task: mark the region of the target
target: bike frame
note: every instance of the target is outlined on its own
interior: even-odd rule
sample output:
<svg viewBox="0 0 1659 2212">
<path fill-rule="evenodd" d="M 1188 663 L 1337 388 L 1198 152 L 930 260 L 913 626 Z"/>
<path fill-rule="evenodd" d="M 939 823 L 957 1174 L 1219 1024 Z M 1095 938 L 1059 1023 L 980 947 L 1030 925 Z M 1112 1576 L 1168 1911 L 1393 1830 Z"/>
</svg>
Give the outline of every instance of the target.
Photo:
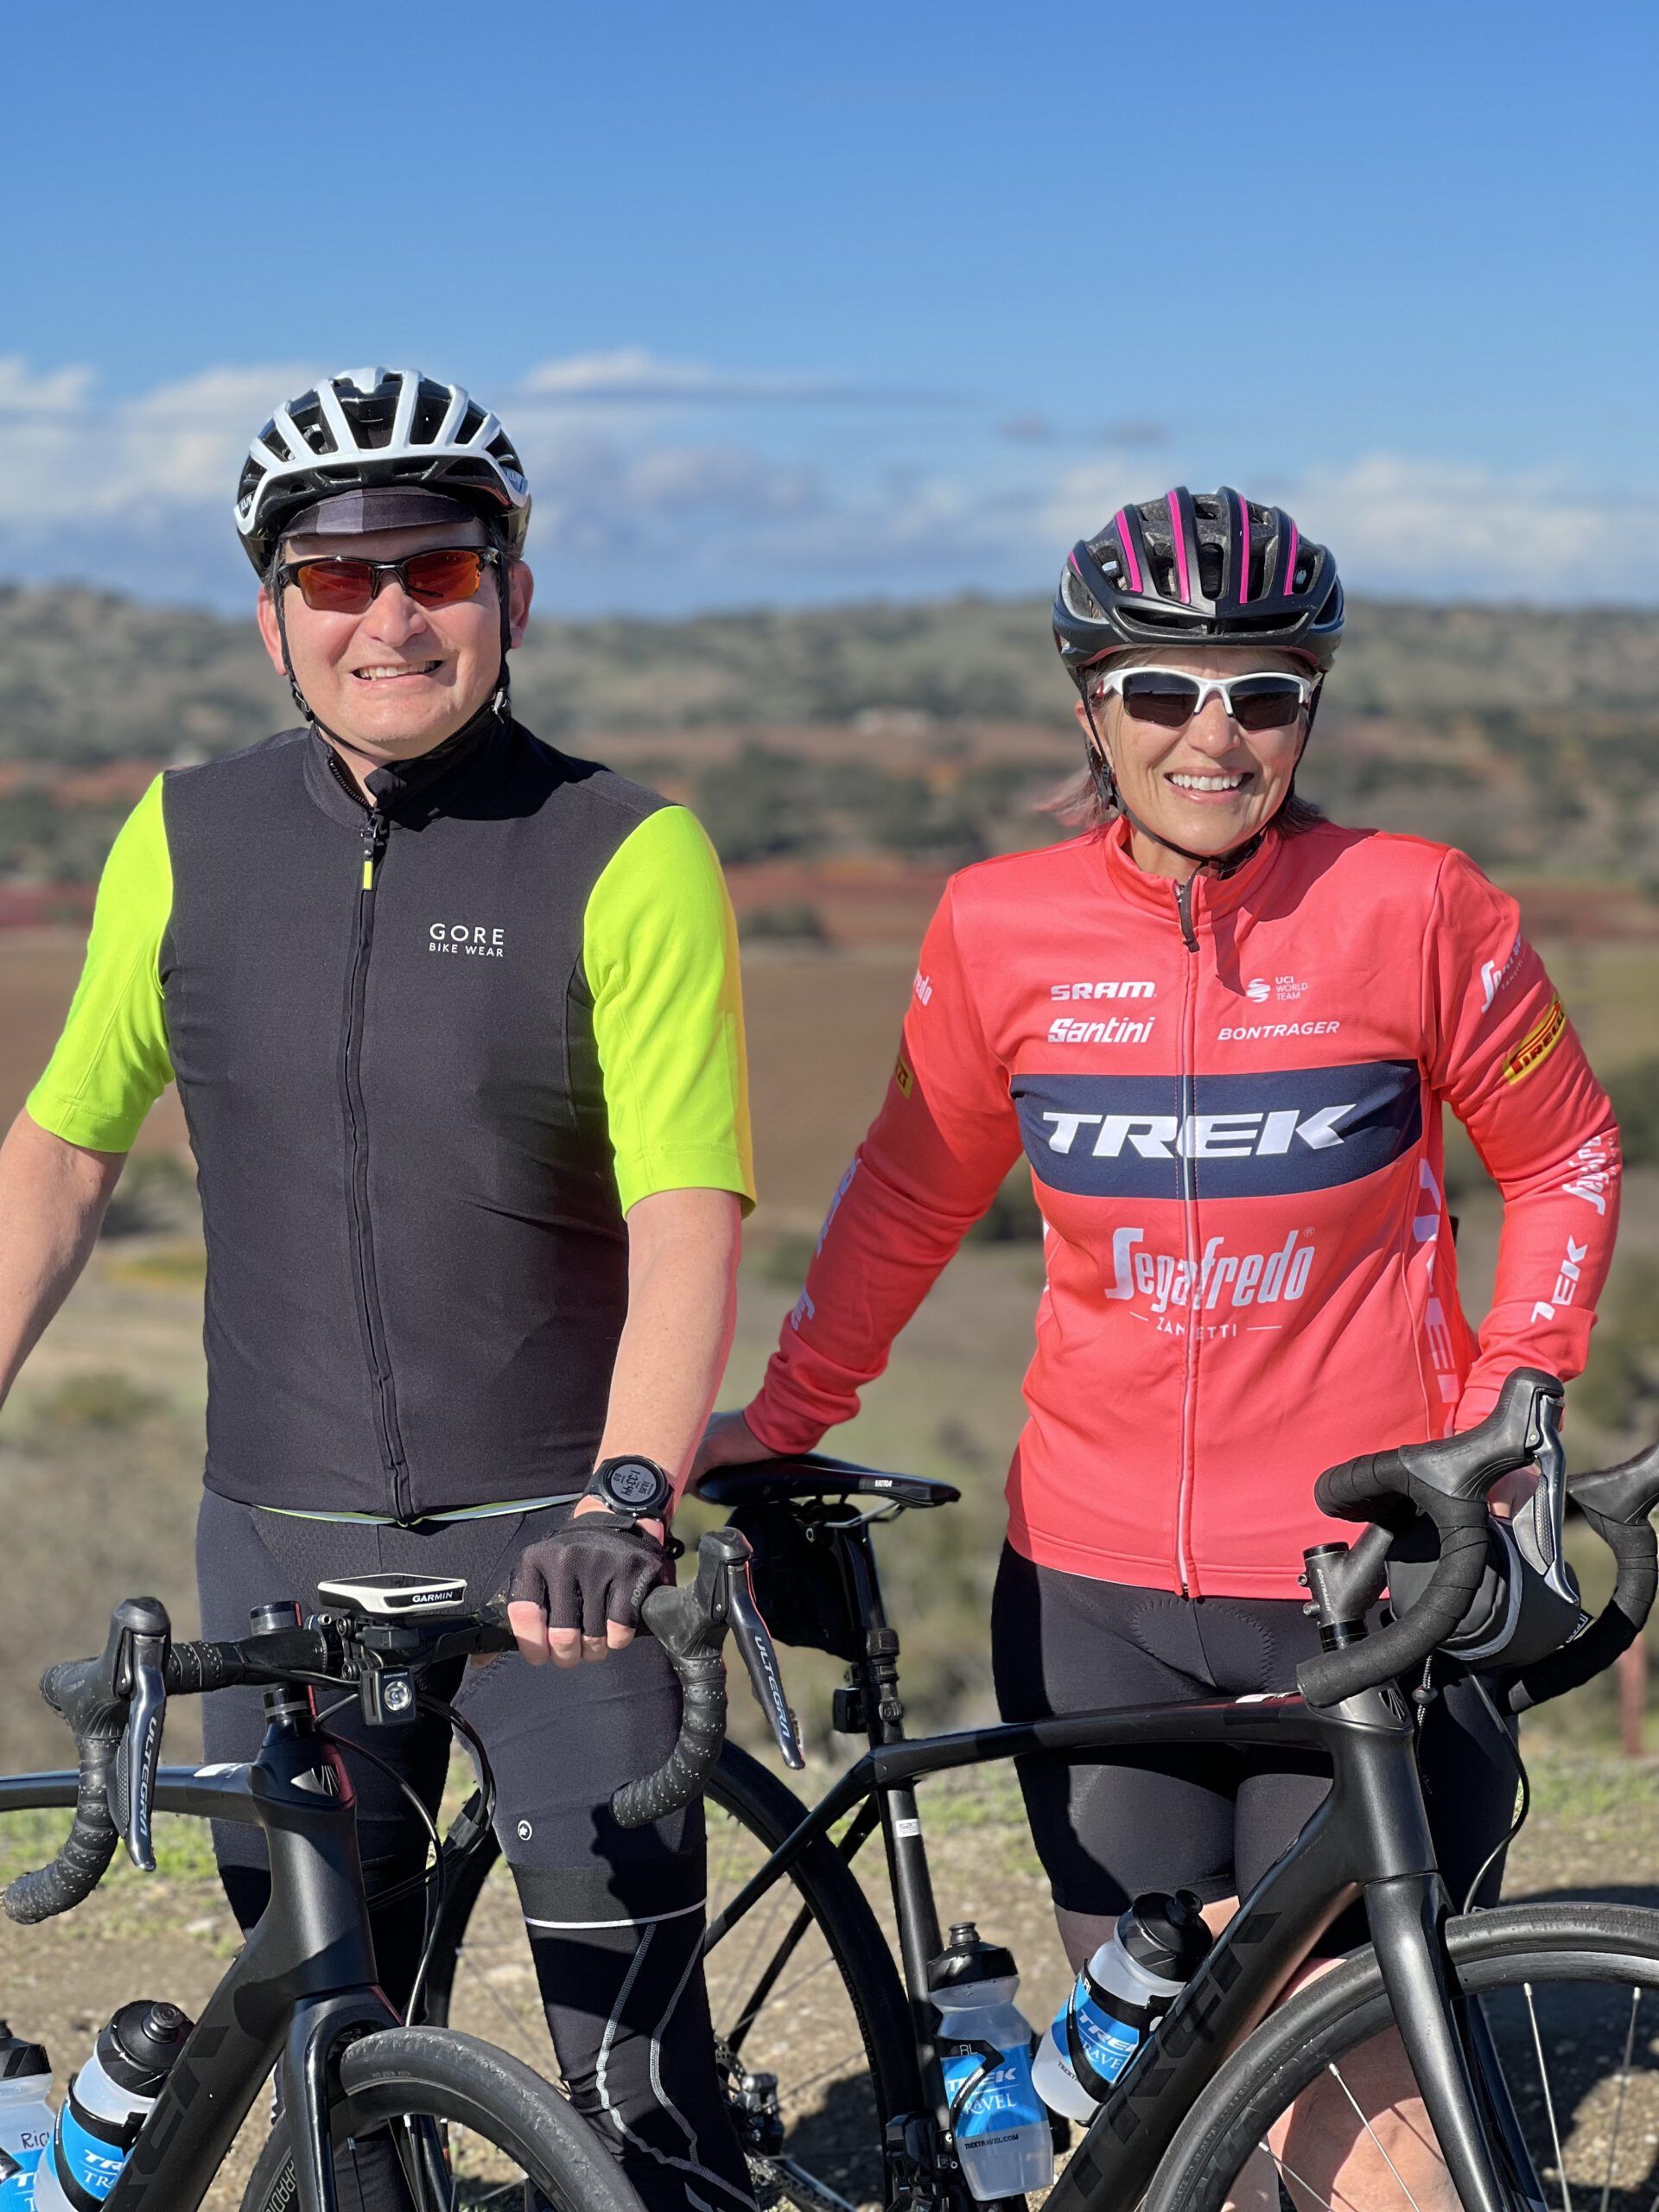
<svg viewBox="0 0 1659 2212">
<path fill-rule="evenodd" d="M 333 2063 L 343 2043 L 402 2022 L 377 1985 L 351 1787 L 337 1751 L 291 1704 L 251 1764 L 162 1769 L 152 1801 L 159 1810 L 261 1827 L 265 1835 L 271 1873 L 271 1902 L 209 2001 L 170 2073 L 106 2203 L 107 2212 L 197 2212 L 238 2133 L 278 2061 L 283 2062 L 284 2103 L 292 2122 L 297 2212 L 337 2212 L 327 2098 Z M 0 1777 L 0 1812 L 75 1805 L 78 1776 L 56 1773 Z"/>
<path fill-rule="evenodd" d="M 1273 2007 L 1338 1916 L 1363 1896 L 1382 1974 L 1428 2116 L 1465 2212 L 1516 2212 L 1541 2199 L 1505 2094 L 1480 2062 L 1481 2023 L 1471 2009 L 1468 2037 L 1452 2005 L 1452 1984 L 1440 1931 L 1450 1910 L 1427 1824 L 1415 1759 L 1415 1721 L 1397 1688 L 1373 1688 L 1330 1708 L 1311 1707 L 1297 1692 L 1094 1711 L 912 1740 L 904 1738 L 898 1691 L 898 1638 L 885 1620 L 867 1518 L 839 1524 L 837 1551 L 868 1655 L 849 1673 L 870 1747 L 764 1863 L 707 1931 L 716 1943 L 820 1837 L 859 1808 L 839 1847 L 849 1859 L 880 1821 L 886 1846 L 916 2049 L 918 2120 L 931 2112 L 938 2141 L 947 2124 L 925 1968 L 942 1944 L 914 1784 L 930 1774 L 1042 1754 L 1103 1755 L 1148 1746 L 1248 1745 L 1319 1755 L 1330 1764 L 1333 1786 L 1293 1844 L 1265 1874 L 1096 2114 L 1046 2202 L 1052 2212 L 1103 2212 L 1140 2202 L 1182 2122 L 1232 2051 Z M 1507 2188 L 1494 2164 L 1481 2110 L 1488 2113 L 1520 2193 Z M 927 2164 L 924 2145 L 888 2143 L 888 2163 Z"/>
</svg>

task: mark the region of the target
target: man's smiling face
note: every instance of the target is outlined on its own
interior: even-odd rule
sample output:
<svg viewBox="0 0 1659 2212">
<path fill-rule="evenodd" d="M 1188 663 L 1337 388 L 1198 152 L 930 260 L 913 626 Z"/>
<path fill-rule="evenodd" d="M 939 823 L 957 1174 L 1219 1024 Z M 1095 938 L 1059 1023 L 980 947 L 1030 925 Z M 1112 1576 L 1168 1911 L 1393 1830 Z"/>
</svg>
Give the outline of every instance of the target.
<svg viewBox="0 0 1659 2212">
<path fill-rule="evenodd" d="M 500 679 L 501 660 L 498 588 L 508 590 L 513 643 L 521 638 L 530 607 L 531 579 L 522 562 L 507 567 L 486 566 L 477 593 L 468 601 L 435 607 L 421 606 L 389 576 L 367 611 L 358 614 L 321 612 L 307 607 L 297 585 L 284 586 L 283 615 L 294 677 L 318 721 L 348 743 L 384 763 L 417 758 L 459 731 L 488 700 Z M 344 558 L 388 563 L 435 548 L 488 543 L 483 522 L 460 511 L 454 520 L 350 536 L 297 534 L 283 541 L 282 561 L 289 564 L 309 558 Z M 258 608 L 259 628 L 274 664 L 282 669 L 282 648 L 275 605 L 269 591 L 262 591 Z"/>
</svg>

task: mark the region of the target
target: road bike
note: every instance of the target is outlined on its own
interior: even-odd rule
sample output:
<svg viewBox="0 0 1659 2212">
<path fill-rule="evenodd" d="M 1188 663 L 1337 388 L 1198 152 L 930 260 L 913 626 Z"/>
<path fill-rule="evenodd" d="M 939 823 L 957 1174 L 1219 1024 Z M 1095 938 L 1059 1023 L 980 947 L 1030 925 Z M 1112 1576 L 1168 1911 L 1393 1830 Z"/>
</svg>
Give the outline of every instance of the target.
<svg viewBox="0 0 1659 2212">
<path fill-rule="evenodd" d="M 243 2197 L 243 2212 L 338 2212 L 341 2171 L 362 2157 L 395 2159 L 414 2212 L 639 2212 L 639 2200 L 599 2139 L 533 2067 L 488 2043 L 416 2017 L 401 2020 L 378 1986 L 351 1783 L 317 1694 L 354 1699 L 377 1728 L 401 1726 L 424 1706 L 467 1734 L 466 1724 L 421 1689 L 427 1669 L 513 1646 L 500 1608 L 468 1612 L 464 1583 L 414 1585 L 377 1577 L 324 1586 L 332 1605 L 302 1622 L 291 1600 L 258 1608 L 246 1640 L 173 1643 L 165 1608 L 150 1598 L 118 1606 L 104 1654 L 48 1669 L 41 1692 L 76 1735 L 77 1770 L 0 1778 L 0 1812 L 73 1807 L 71 1834 L 50 1866 L 19 1877 L 4 1893 L 10 1916 L 32 1925 L 73 1909 L 92 1894 L 123 1840 L 135 1866 L 153 1872 L 152 1819 L 156 1811 L 258 1827 L 270 1853 L 270 1904 L 211 1998 L 143 2125 L 107 2202 L 109 2212 L 195 2212 L 279 2061 L 283 2107 Z M 697 1796 L 724 1736 L 723 1637 L 734 1626 L 755 1676 L 776 1681 L 776 1663 L 748 1599 L 745 1539 L 721 1530 L 704 1539 L 695 1581 L 651 1593 L 644 1613 L 680 1675 L 684 1713 L 679 1738 L 662 1768 L 615 1794 L 616 1816 L 639 1825 Z M 164 1768 L 159 1763 L 168 1700 L 244 1684 L 266 1685 L 264 1743 L 249 1764 Z M 492 1787 L 483 1747 L 472 1739 L 483 1778 L 485 1833 Z M 446 1864 L 438 1855 L 433 1894 L 440 1903 Z"/>
<path fill-rule="evenodd" d="M 760 1763 L 728 1745 L 709 1779 L 711 1884 L 706 1962 L 721 2068 L 761 2201 L 828 2212 L 865 2202 L 898 2212 L 962 2212 L 969 2200 L 951 2151 L 925 1974 L 941 1937 L 917 1785 L 929 1777 L 1018 1758 L 1099 1756 L 1135 1745 L 1244 1744 L 1320 1753 L 1332 1770 L 1332 1790 L 1256 1889 L 1098 2111 L 1047 2200 L 1053 2212 L 1218 2212 L 1228 2203 L 1308 2212 L 1333 2201 L 1298 2145 L 1313 2092 L 1347 2111 L 1385 2185 L 1376 2202 L 1414 2205 L 1363 2090 L 1397 2029 L 1460 2202 L 1471 2212 L 1653 2212 L 1659 2197 L 1659 1913 L 1589 1902 L 1474 1911 L 1445 1894 L 1427 1825 L 1415 1763 L 1415 1737 L 1452 1639 L 1486 1580 L 1497 1577 L 1496 1630 L 1478 1666 L 1497 1722 L 1592 1678 L 1638 1634 L 1654 1600 L 1659 1446 L 1616 1469 L 1567 1480 L 1559 1434 L 1560 1383 L 1521 1370 L 1478 1429 L 1329 1470 L 1315 1488 L 1322 1510 L 1370 1525 L 1355 1543 L 1310 1550 L 1306 1574 L 1323 1649 L 1277 1694 L 1101 1711 L 911 1740 L 904 1733 L 897 1635 L 883 1608 L 872 1529 L 897 1511 L 951 1503 L 953 1488 L 814 1457 L 715 1471 L 701 1488 L 754 1539 L 757 1584 L 782 1597 L 773 1628 L 848 1660 L 834 1724 L 866 1739 L 865 1752 L 810 1808 Z M 427 2018 L 490 2017 L 505 2030 L 512 2006 L 510 1915 L 484 1847 L 456 1872 L 436 1928 Z M 1560 1554 L 1567 1491 L 1617 1560 L 1617 1586 L 1604 1612 L 1586 1622 Z M 1287 1999 L 1284 1994 L 1334 1921 L 1363 1897 L 1372 1941 Z M 1520 1544 L 1493 1531 L 1484 1499 L 1499 1478 L 1531 1464 L 1543 1476 Z M 1425 1523 L 1440 1548 L 1412 1603 L 1376 1625 L 1395 1553 L 1419 1552 Z M 889 1944 L 852 1863 L 877 1833 L 884 1844 L 896 1944 Z"/>
</svg>

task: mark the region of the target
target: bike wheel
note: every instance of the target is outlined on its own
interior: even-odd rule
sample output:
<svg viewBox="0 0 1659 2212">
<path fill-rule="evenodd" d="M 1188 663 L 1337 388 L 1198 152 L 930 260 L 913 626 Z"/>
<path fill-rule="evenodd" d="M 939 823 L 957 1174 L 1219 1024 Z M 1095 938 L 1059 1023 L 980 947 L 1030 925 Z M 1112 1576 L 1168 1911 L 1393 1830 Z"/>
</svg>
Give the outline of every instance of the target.
<svg viewBox="0 0 1659 2212">
<path fill-rule="evenodd" d="M 887 2120 L 918 2101 L 907 1998 L 869 1904 L 836 1848 L 821 1839 L 705 1958 L 716 2060 L 762 2207 L 786 2201 L 802 2212 L 831 2212 L 884 2201 L 883 2137 Z M 455 1871 L 429 1978 L 424 2017 L 486 2034 L 533 2064 L 547 2063 L 547 2033 L 513 1885 L 490 1837 Z M 714 1921 L 767 1855 L 804 1818 L 807 1809 L 785 1785 L 739 1747 L 727 1745 L 707 1794 L 709 1920 Z"/>
<path fill-rule="evenodd" d="M 458 2033 L 428 2027 L 378 2031 L 348 2047 L 340 2061 L 341 2094 L 330 2113 L 343 2206 L 435 2212 L 517 2212 L 544 2204 L 555 2212 L 640 2212 L 639 2202 L 601 2142 L 543 2080 L 498 2049 Z M 290 2212 L 296 2197 L 288 2121 L 280 2117 L 244 2193 L 241 2212 Z"/>
<path fill-rule="evenodd" d="M 1456 2010 L 1484 2084 L 1489 2138 L 1516 2210 L 1538 2205 L 1563 2212 L 1650 2212 L 1659 2196 L 1659 1912 L 1587 1904 L 1503 1909 L 1451 1922 L 1446 1937 L 1457 1990 Z M 1392 2120 L 1378 2100 L 1379 2086 L 1395 2072 L 1393 2014 L 1374 1953 L 1369 1948 L 1311 1984 L 1274 2013 L 1232 2056 L 1175 2137 L 1147 2199 L 1146 2212 L 1323 2212 L 1361 2203 L 1371 2212 L 1451 2202 L 1450 2183 L 1433 2145 Z"/>
</svg>

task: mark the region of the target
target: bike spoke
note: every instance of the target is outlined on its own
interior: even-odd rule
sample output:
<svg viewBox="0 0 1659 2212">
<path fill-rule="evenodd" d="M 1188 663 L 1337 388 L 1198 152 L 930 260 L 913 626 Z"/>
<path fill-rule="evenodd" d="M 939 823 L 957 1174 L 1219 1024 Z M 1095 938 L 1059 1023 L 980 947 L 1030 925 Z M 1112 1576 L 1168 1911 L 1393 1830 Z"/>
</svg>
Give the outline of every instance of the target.
<svg viewBox="0 0 1659 2212">
<path fill-rule="evenodd" d="M 1637 2015 L 1642 1993 L 1640 1985 L 1632 1985 L 1631 2008 L 1618 2083 L 1618 2091 L 1611 2135 L 1599 2211 L 1608 2212 L 1636 2037 Z"/>
<path fill-rule="evenodd" d="M 1300 2190 L 1323 2212 L 1338 2212 L 1331 2202 L 1294 2171 L 1280 2156 L 1274 2152 L 1264 2139 L 1257 2147 L 1270 2160 L 1281 2183 L 1287 2179 L 1297 2189 Z"/>
<path fill-rule="evenodd" d="M 1572 2202 L 1553 2093 L 1544 2055 L 1535 2003 L 1533 1984 L 1524 1980 L 1522 1985 L 1528 2012 L 1561 2191 L 1562 2212 L 1573 2212 Z"/>
<path fill-rule="evenodd" d="M 1337 2082 L 1376 2149 L 1385 2163 L 1413 2212 L 1421 2212 L 1421 2209 L 1407 2184 L 1377 2133 L 1370 2120 L 1364 2113 L 1337 2065 L 1332 2062 L 1327 2069 Z"/>
</svg>

